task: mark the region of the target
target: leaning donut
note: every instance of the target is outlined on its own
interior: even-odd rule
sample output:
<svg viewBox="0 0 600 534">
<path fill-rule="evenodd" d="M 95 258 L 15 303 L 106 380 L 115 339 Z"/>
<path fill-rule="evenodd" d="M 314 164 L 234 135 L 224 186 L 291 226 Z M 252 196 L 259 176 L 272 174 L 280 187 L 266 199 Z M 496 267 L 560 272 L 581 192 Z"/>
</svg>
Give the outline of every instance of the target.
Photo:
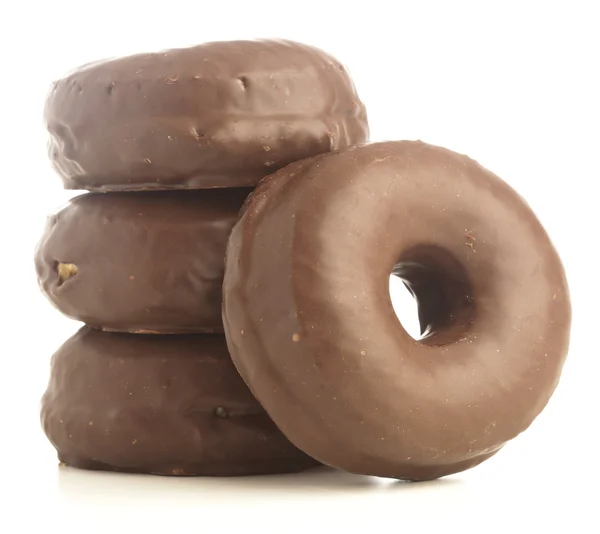
<svg viewBox="0 0 600 534">
<path fill-rule="evenodd" d="M 132 56 L 85 65 L 54 84 L 46 102 L 45 119 L 50 136 L 49 152 L 52 163 L 68 189 L 102 190 L 175 189 L 254 186 L 263 176 L 295 160 L 366 141 L 369 135 L 365 109 L 346 70 L 336 59 L 316 48 L 290 41 L 257 40 L 209 43 L 193 47 Z"/>
<path fill-rule="evenodd" d="M 530 425 L 547 403 L 558 382 L 568 346 L 571 314 L 567 283 L 561 262 L 543 227 L 523 199 L 503 181 L 471 159 L 439 147 L 408 141 L 373 144 L 298 162 L 265 179 L 251 197 L 229 240 L 224 287 L 224 320 L 229 349 L 241 375 L 276 423 L 293 443 L 321 462 L 353 472 L 412 480 L 430 479 L 469 469 L 488 458 Z M 424 338 L 416 341 L 403 329 L 394 312 L 389 295 L 389 274 L 400 275 L 418 300 Z"/>
</svg>

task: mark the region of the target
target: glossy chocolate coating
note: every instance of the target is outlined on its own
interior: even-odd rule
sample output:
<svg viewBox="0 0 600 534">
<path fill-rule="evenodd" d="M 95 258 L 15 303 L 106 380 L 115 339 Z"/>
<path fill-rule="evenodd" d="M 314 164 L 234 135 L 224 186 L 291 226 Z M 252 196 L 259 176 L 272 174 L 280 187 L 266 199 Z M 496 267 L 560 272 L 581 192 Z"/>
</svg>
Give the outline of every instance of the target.
<svg viewBox="0 0 600 534">
<path fill-rule="evenodd" d="M 368 139 L 368 127 L 365 109 L 346 70 L 336 59 L 313 47 L 289 41 L 275 40 L 213 42 L 197 46 L 98 62 L 83 66 L 55 83 L 48 97 L 45 109 L 45 119 L 50 135 L 49 154 L 67 189 L 106 190 L 174 189 L 253 186 L 264 176 L 295 160 L 364 142 Z"/>
<path fill-rule="evenodd" d="M 244 200 L 251 190 L 245 189 L 222 190 L 97 193 L 88 193 L 77 197 L 55 215 L 50 216 L 35 255 L 36 270 L 41 288 L 53 304 L 66 315 L 92 326 L 106 330 L 143 333 L 222 332 L 221 307 L 221 291 L 226 243 Z"/>
<path fill-rule="evenodd" d="M 298 471 L 316 465 L 315 461 L 294 447 L 276 427 L 242 381 L 230 358 L 223 335 L 144 336 L 103 332 L 84 327 L 55 353 L 52 360 L 50 381 L 42 402 L 41 419 L 44 431 L 58 452 L 61 461 L 73 467 L 170 475 L 194 475 L 233 476 Z"/>
<path fill-rule="evenodd" d="M 325 464 L 353 472 L 412 480 L 431 479 L 464 470 L 483 462 L 530 425 L 545 406 L 557 384 L 568 348 L 571 314 L 567 283 L 559 257 L 539 221 L 523 199 L 507 184 L 466 156 L 419 142 L 402 141 L 373 144 L 298 162 L 265 179 L 250 197 L 231 235 L 227 251 L 223 312 L 229 350 L 240 373 L 277 425 L 295 445 Z M 395 315 L 389 293 L 389 277 L 392 271 L 401 276 L 419 300 L 421 323 L 428 335 L 418 342 L 408 335 Z"/>
</svg>

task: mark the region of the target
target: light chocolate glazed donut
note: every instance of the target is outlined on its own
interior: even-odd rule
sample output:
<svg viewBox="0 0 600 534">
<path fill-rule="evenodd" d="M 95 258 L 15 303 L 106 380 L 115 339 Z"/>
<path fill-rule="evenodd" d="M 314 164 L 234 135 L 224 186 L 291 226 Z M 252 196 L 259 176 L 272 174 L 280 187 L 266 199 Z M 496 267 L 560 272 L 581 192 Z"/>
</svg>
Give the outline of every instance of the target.
<svg viewBox="0 0 600 534">
<path fill-rule="evenodd" d="M 561 262 L 543 227 L 523 199 L 506 183 L 468 157 L 420 142 L 401 141 L 372 144 L 297 162 L 266 178 L 250 197 L 229 240 L 224 287 L 224 321 L 229 350 L 241 375 L 278 426 L 295 445 L 325 464 L 358 473 L 413 480 L 431 479 L 469 469 L 485 460 L 529 426 L 545 406 L 558 383 L 569 342 L 571 311 L 567 283 Z M 403 279 L 418 300 L 424 339 L 414 340 L 404 329 L 395 315 L 389 293 L 389 277 L 392 272 Z"/>
</svg>

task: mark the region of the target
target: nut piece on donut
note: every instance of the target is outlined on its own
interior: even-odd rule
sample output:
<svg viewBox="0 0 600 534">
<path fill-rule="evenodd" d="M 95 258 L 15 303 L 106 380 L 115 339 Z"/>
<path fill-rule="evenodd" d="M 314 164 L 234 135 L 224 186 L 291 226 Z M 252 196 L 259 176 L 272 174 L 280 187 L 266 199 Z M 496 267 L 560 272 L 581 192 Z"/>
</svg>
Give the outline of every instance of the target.
<svg viewBox="0 0 600 534">
<path fill-rule="evenodd" d="M 105 330 L 144 333 L 222 332 L 221 305 L 226 242 L 249 189 L 219 189 L 221 190 L 94 193 L 79 195 L 59 212 L 48 219 L 45 231 L 36 250 L 35 263 L 40 286 L 47 297 L 65 315 Z"/>
<path fill-rule="evenodd" d="M 44 431 L 58 452 L 59 460 L 68 465 L 80 468 L 173 475 L 235 476 L 299 471 L 318 464 L 293 446 L 276 427 L 243 383 L 228 354 L 224 337 L 215 335 L 149 336 L 107 333 L 84 327 L 55 353 L 52 360 L 50 381 L 42 402 L 41 419 Z"/>
<path fill-rule="evenodd" d="M 79 68 L 54 84 L 46 101 L 45 120 L 50 136 L 49 155 L 66 188 L 92 190 L 185 189 L 253 186 L 265 175 L 295 160 L 365 142 L 368 138 L 368 127 L 365 109 L 346 70 L 335 58 L 311 46 L 284 40 L 257 40 L 249 41 L 213 42 L 197 46 L 92 63 Z"/>
<path fill-rule="evenodd" d="M 530 425 L 545 406 L 557 384 L 568 348 L 571 314 L 568 286 L 560 259 L 539 221 L 523 199 L 503 181 L 468 157 L 420 142 L 402 141 L 373 144 L 298 162 L 265 179 L 249 199 L 228 244 L 224 290 L 224 324 L 230 352 L 242 377 L 281 430 L 298 447 L 325 464 L 358 473 L 412 480 L 432 479 L 468 469 L 484 461 Z M 416 341 L 403 329 L 394 312 L 389 293 L 389 274 L 399 275 L 417 296 L 424 338 Z"/>
</svg>

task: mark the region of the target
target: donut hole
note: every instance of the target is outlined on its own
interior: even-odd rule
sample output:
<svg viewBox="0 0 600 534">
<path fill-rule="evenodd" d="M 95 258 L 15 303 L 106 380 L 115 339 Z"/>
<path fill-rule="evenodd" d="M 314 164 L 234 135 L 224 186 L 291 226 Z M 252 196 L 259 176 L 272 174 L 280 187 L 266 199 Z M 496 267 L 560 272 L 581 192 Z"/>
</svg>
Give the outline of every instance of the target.
<svg viewBox="0 0 600 534">
<path fill-rule="evenodd" d="M 407 304 L 407 299 L 397 298 L 402 292 L 396 291 L 391 297 L 397 315 L 404 329 L 415 339 L 427 345 L 441 345 L 458 341 L 466 336 L 473 322 L 475 308 L 472 287 L 465 269 L 451 253 L 440 247 L 428 245 L 413 247 L 405 252 L 393 268 L 391 275 L 400 279 L 414 300 L 411 306 Z"/>
</svg>

